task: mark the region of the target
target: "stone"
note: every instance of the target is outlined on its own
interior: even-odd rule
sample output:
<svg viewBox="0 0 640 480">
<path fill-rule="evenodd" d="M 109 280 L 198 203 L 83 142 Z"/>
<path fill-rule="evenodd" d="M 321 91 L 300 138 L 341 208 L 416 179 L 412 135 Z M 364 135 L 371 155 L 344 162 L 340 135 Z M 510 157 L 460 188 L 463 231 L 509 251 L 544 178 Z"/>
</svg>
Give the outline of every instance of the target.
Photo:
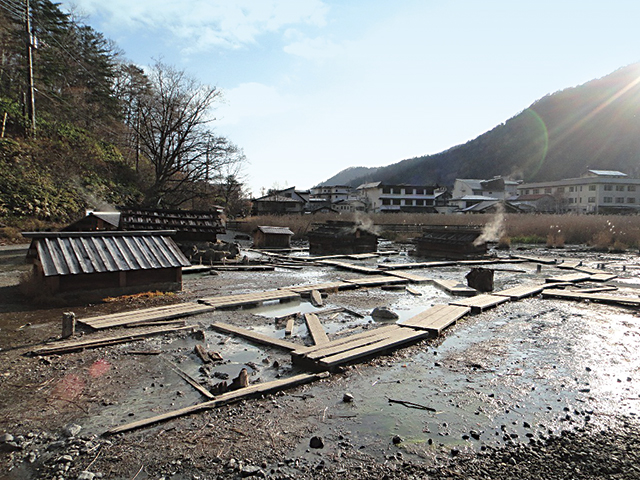
<svg viewBox="0 0 640 480">
<path fill-rule="evenodd" d="M 73 423 L 66 425 L 63 429 L 63 433 L 67 438 L 76 437 L 81 432 L 82 428 L 80 425 L 74 424 Z"/>
<path fill-rule="evenodd" d="M 472 268 L 470 272 L 465 276 L 468 286 L 477 290 L 481 292 L 488 292 L 493 291 L 494 287 L 494 270 L 479 267 L 477 268 Z"/>
<path fill-rule="evenodd" d="M 391 310 L 387 307 L 376 307 L 371 313 L 371 317 L 375 319 L 388 320 L 395 320 L 399 318 L 399 315 Z"/>
<path fill-rule="evenodd" d="M 309 444 L 310 448 L 319 449 L 325 448 L 324 447 L 324 443 L 321 437 L 317 436 L 313 436 L 315 437 L 312 437 Z"/>
<path fill-rule="evenodd" d="M 95 480 L 93 479 L 97 476 L 93 473 L 88 471 L 83 471 L 78 475 L 77 480 Z"/>
<path fill-rule="evenodd" d="M 245 478 L 248 477 L 256 477 L 263 478 L 266 476 L 265 475 L 261 468 L 257 466 L 249 465 L 245 465 L 240 472 L 241 477 Z"/>
<path fill-rule="evenodd" d="M 344 393 L 343 398 L 343 402 L 346 403 L 350 403 L 354 400 L 354 396 L 350 393 Z"/>
<path fill-rule="evenodd" d="M 0 436 L 0 443 L 4 443 L 13 442 L 14 440 L 14 436 L 10 434 L 6 433 L 1 435 Z"/>
</svg>

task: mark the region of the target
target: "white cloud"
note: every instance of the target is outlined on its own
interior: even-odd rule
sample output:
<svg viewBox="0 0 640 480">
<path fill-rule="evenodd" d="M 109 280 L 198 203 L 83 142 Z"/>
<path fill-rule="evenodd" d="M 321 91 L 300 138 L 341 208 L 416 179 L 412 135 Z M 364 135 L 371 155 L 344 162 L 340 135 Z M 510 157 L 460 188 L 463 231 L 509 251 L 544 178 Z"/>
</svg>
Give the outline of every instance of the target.
<svg viewBox="0 0 640 480">
<path fill-rule="evenodd" d="M 262 118 L 278 115 L 295 109 L 300 106 L 300 102 L 292 97 L 279 93 L 275 87 L 268 86 L 258 83 L 244 83 L 233 89 L 225 90 L 224 95 L 225 102 L 216 111 L 217 124 L 223 127 L 237 124 L 245 120 L 253 121 Z"/>
<path fill-rule="evenodd" d="M 183 49 L 204 51 L 214 46 L 224 46 L 232 48 L 254 43 L 259 35 L 278 31 L 288 26 L 303 24 L 323 27 L 328 8 L 321 0 L 194 0 L 187 3 L 173 0 L 138 0 L 134 2 L 127 0 L 75 0 L 72 4 L 82 12 L 91 15 L 100 15 L 111 28 L 121 30 L 132 30 L 142 28 L 149 28 L 155 31 L 169 31 L 180 43 L 179 48 Z"/>
<path fill-rule="evenodd" d="M 308 38 L 299 38 L 284 47 L 284 51 L 289 54 L 295 55 L 307 59 L 326 59 L 335 57 L 343 51 L 344 48 L 325 38 L 319 37 L 314 39 Z"/>
</svg>

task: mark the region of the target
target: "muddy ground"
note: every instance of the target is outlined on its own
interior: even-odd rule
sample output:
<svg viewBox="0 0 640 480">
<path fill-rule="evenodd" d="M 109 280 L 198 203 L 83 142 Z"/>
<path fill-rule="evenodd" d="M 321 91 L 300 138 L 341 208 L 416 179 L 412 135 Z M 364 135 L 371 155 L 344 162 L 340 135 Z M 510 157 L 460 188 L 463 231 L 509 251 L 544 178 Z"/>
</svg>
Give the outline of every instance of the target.
<svg viewBox="0 0 640 480">
<path fill-rule="evenodd" d="M 241 293 L 362 276 L 328 267 L 306 267 L 302 270 L 277 269 L 273 272 L 227 272 L 184 276 L 184 292 L 149 298 L 129 298 L 106 302 L 40 306 L 21 295 L 16 285 L 24 267 L 13 257 L 0 255 L 0 479 L 70 479 L 353 478 L 640 478 L 637 412 L 640 401 L 640 332 L 637 309 L 536 298 L 508 303 L 478 315 L 468 316 L 441 336 L 347 368 L 313 384 L 178 419 L 125 434 L 104 436 L 108 428 L 202 402 L 204 398 L 175 372 L 174 365 L 209 386 L 246 368 L 253 384 L 297 374 L 287 354 L 214 332 L 208 325 L 219 320 L 282 338 L 284 326 L 274 317 L 318 310 L 305 300 L 234 311 L 218 311 L 185 319 L 203 333 L 206 347 L 221 354 L 225 361 L 207 369 L 193 352 L 194 345 L 203 343 L 201 335 L 171 334 L 131 343 L 56 356 L 28 356 L 29 351 L 60 336 L 61 313 L 72 310 L 78 318 L 175 302 L 189 302 L 208 295 Z M 388 306 L 404 319 L 453 297 L 429 284 L 415 286 L 423 295 L 371 288 L 329 294 L 322 309 L 340 305 L 367 315 L 375 306 Z M 526 253 L 566 260 L 581 259 L 587 267 L 601 264 L 619 277 L 607 284 L 618 287 L 617 295 L 638 296 L 640 260 L 637 254 L 599 254 L 578 247 Z M 543 281 L 545 277 L 565 273 L 552 266 L 524 263 L 501 266 L 495 273 L 496 290 Z M 331 339 L 379 326 L 370 316 L 360 319 L 345 313 L 320 316 Z M 413 271 L 429 277 L 463 280 L 469 266 Z M 372 266 L 379 262 L 415 260 L 404 253 L 355 263 Z M 299 323 L 292 339 L 301 345 L 310 343 L 304 326 Z M 345 393 L 354 399 L 345 403 Z"/>
</svg>

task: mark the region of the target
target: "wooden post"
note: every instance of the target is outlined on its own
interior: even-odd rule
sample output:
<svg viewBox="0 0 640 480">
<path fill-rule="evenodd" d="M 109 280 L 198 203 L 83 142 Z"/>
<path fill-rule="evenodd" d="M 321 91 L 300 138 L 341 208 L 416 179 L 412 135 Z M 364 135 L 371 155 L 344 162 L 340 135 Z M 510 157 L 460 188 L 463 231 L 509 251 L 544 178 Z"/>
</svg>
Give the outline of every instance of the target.
<svg viewBox="0 0 640 480">
<path fill-rule="evenodd" d="M 76 318 L 74 312 L 64 312 L 62 318 L 62 338 L 68 338 L 75 334 L 75 330 Z"/>
<path fill-rule="evenodd" d="M 537 264 L 537 269 L 535 270 L 539 273 L 541 272 L 542 268 L 543 267 L 539 264 Z"/>
</svg>

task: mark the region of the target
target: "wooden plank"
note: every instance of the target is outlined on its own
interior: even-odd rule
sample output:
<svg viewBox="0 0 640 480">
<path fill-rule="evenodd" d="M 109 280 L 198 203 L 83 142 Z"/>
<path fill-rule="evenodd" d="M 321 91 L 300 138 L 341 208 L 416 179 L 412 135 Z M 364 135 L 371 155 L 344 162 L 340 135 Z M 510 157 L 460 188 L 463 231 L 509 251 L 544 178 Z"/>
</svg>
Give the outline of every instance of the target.
<svg viewBox="0 0 640 480">
<path fill-rule="evenodd" d="M 274 392 L 312 382 L 319 379 L 327 378 L 327 373 L 309 374 L 304 373 L 288 378 L 255 384 L 244 388 L 223 394 L 210 401 L 176 410 L 152 417 L 111 428 L 104 435 L 111 435 L 130 431 L 198 412 L 212 409 L 238 401 L 250 397 L 269 394 Z"/>
<path fill-rule="evenodd" d="M 422 294 L 423 293 L 413 287 L 407 286 L 406 287 L 406 291 L 411 294 L 415 296 L 421 296 Z"/>
<path fill-rule="evenodd" d="M 264 292 L 240 294 L 215 297 L 210 297 L 199 299 L 198 302 L 216 308 L 223 308 L 238 307 L 246 305 L 257 304 L 267 301 L 279 300 L 280 301 L 290 300 L 300 298 L 299 294 L 290 290 L 287 289 L 283 290 L 276 290 Z"/>
<path fill-rule="evenodd" d="M 335 281 L 337 282 L 332 282 L 317 284 L 304 285 L 298 286 L 286 287 L 286 290 L 289 290 L 299 294 L 309 293 L 314 290 L 317 290 L 321 292 L 328 291 L 336 291 L 340 290 L 358 288 L 355 284 L 342 281 Z"/>
<path fill-rule="evenodd" d="M 467 299 L 450 302 L 450 305 L 466 306 L 471 308 L 472 313 L 479 313 L 483 311 L 497 306 L 510 300 L 509 297 L 487 294 L 483 294 Z"/>
<path fill-rule="evenodd" d="M 588 301 L 602 303 L 625 306 L 640 307 L 640 298 L 615 296 L 596 294 L 592 294 L 577 292 L 546 290 L 542 294 L 543 298 L 555 298 L 580 301 Z"/>
<path fill-rule="evenodd" d="M 212 270 L 219 271 L 274 271 L 276 266 L 270 265 L 216 265 L 212 267 Z"/>
<path fill-rule="evenodd" d="M 509 297 L 512 300 L 517 300 L 528 297 L 537 295 L 543 291 L 546 285 L 528 285 L 526 286 L 522 286 L 514 287 L 504 290 L 497 292 L 493 292 L 493 295 Z"/>
<path fill-rule="evenodd" d="M 454 280 L 432 279 L 431 283 L 436 286 L 443 289 L 449 293 L 453 295 L 460 296 L 473 296 L 478 294 L 477 290 L 474 289 Z"/>
<path fill-rule="evenodd" d="M 573 270 L 577 268 L 578 267 L 582 266 L 582 262 L 580 261 L 563 261 L 562 263 L 557 265 L 558 268 L 563 269 L 568 269 Z"/>
<path fill-rule="evenodd" d="M 611 286 L 599 286 L 601 287 L 586 288 L 582 288 L 576 291 L 576 292 L 581 293 L 598 293 L 608 291 L 617 291 L 619 287 Z"/>
<path fill-rule="evenodd" d="M 360 273 L 375 275 L 380 274 L 379 269 L 363 266 L 353 264 L 334 260 L 321 260 L 319 263 L 355 272 Z"/>
<path fill-rule="evenodd" d="M 99 338 L 86 338 L 86 336 L 81 340 L 62 341 L 30 351 L 34 355 L 48 355 L 69 353 L 86 349 L 108 346 L 139 340 L 145 337 L 154 335 L 184 331 L 193 329 L 194 326 L 182 327 L 164 327 L 148 328 L 135 331 L 127 330 L 126 334 L 122 334 L 106 336 L 102 336 Z"/>
<path fill-rule="evenodd" d="M 322 307 L 323 305 L 323 300 L 321 295 L 319 291 L 317 290 L 312 290 L 310 296 L 310 300 L 312 305 L 316 307 Z"/>
<path fill-rule="evenodd" d="M 379 264 L 378 268 L 382 270 L 412 269 L 425 268 L 431 268 L 451 266 L 455 266 L 457 262 L 453 261 L 433 261 L 429 262 L 424 262 L 402 263 L 389 263 Z"/>
<path fill-rule="evenodd" d="M 329 340 L 323 327 L 318 318 L 315 314 L 309 313 L 305 313 L 304 316 L 305 320 L 309 333 L 312 338 L 315 345 L 323 345 L 329 343 Z"/>
<path fill-rule="evenodd" d="M 586 281 L 590 279 L 592 275 L 581 273 L 572 273 L 568 274 L 556 276 L 545 279 L 545 283 L 550 283 L 569 282 L 574 283 Z"/>
<path fill-rule="evenodd" d="M 211 307 L 194 303 L 170 305 L 151 308 L 92 317 L 77 320 L 77 321 L 94 329 L 101 329 L 134 324 L 168 320 L 189 316 L 212 311 Z"/>
<path fill-rule="evenodd" d="M 214 395 L 201 385 L 191 376 L 178 367 L 176 364 L 166 359 L 165 360 L 176 373 L 206 398 L 213 399 Z"/>
<path fill-rule="evenodd" d="M 423 312 L 407 320 L 401 322 L 397 325 L 408 327 L 429 331 L 439 335 L 443 330 L 456 322 L 471 311 L 470 307 L 451 305 L 436 305 Z"/>
<path fill-rule="evenodd" d="M 394 276 L 405 279 L 412 283 L 424 283 L 429 282 L 432 280 L 426 277 L 415 274 L 411 272 L 394 270 L 396 271 L 392 271 L 384 272 L 389 275 Z"/>
<path fill-rule="evenodd" d="M 398 332 L 390 337 L 372 344 L 322 358 L 317 363 L 319 367 L 327 370 L 331 370 L 340 365 L 353 362 L 386 351 L 403 347 L 429 337 L 430 333 L 426 331 L 418 331 L 408 328 L 401 328 Z"/>
<path fill-rule="evenodd" d="M 195 274 L 199 273 L 208 272 L 212 269 L 212 266 L 200 265 L 193 265 L 186 267 L 182 267 L 182 273 L 185 274 Z"/>
<path fill-rule="evenodd" d="M 544 257 L 535 257 L 523 255 L 517 255 L 513 254 L 509 256 L 516 259 L 518 259 L 523 260 L 534 263 L 538 263 L 543 264 L 552 265 L 557 263 L 557 260 L 555 259 Z"/>
<path fill-rule="evenodd" d="M 358 343 L 364 340 L 373 337 L 378 337 L 373 341 L 377 341 L 381 338 L 387 338 L 400 327 L 396 324 L 391 324 L 380 327 L 368 329 L 360 333 L 333 340 L 328 344 L 317 346 L 301 346 L 292 352 L 292 356 L 303 357 L 311 354 L 313 358 L 321 358 L 322 354 L 318 356 L 317 352 L 322 351 L 326 351 L 331 348 L 340 347 L 340 349 L 333 351 L 344 351 L 353 347 L 348 344 L 361 345 L 372 343 L 372 341 L 364 341 L 366 343 Z"/>
<path fill-rule="evenodd" d="M 406 279 L 394 277 L 386 275 L 375 275 L 377 276 L 366 277 L 354 279 L 348 279 L 344 281 L 350 283 L 357 285 L 359 287 L 372 287 L 385 285 L 398 284 L 403 284 L 408 282 Z"/>
<path fill-rule="evenodd" d="M 290 317 L 287 321 L 285 328 L 285 336 L 290 336 L 293 334 L 293 330 L 295 322 L 295 315 L 294 317 Z"/>
<path fill-rule="evenodd" d="M 358 254 L 351 254 L 347 255 L 347 258 L 355 260 L 363 260 L 380 257 L 377 253 L 362 253 Z"/>
<path fill-rule="evenodd" d="M 613 274 L 605 273 L 599 273 L 595 274 L 592 274 L 589 280 L 591 281 L 600 282 L 607 282 L 617 278 L 617 275 Z"/>
<path fill-rule="evenodd" d="M 214 322 L 211 326 L 211 328 L 217 331 L 233 334 L 254 342 L 291 351 L 298 349 L 300 345 L 290 342 L 265 335 L 246 329 L 221 322 Z"/>
</svg>

